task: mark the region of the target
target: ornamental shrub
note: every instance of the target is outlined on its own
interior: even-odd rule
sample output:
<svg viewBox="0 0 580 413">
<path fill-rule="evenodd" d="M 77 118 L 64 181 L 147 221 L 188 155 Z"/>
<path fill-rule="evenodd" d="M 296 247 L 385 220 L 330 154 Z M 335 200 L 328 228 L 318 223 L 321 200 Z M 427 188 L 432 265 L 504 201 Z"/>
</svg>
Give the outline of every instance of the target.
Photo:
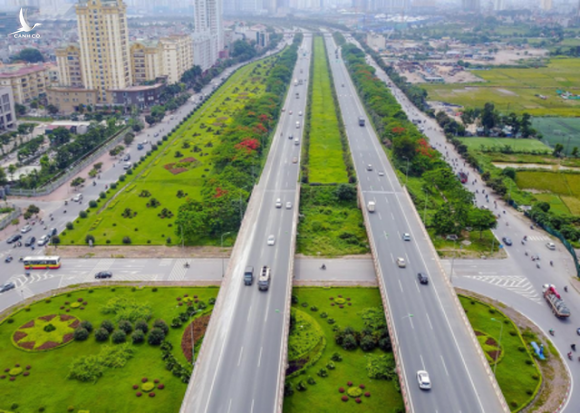
<svg viewBox="0 0 580 413">
<path fill-rule="evenodd" d="M 93 331 L 93 326 L 91 322 L 87 320 L 82 320 L 80 324 L 80 327 L 85 328 L 89 333 Z"/>
<path fill-rule="evenodd" d="M 86 211 L 83 210 L 79 212 L 79 217 L 82 218 L 86 218 L 88 215 Z"/>
<path fill-rule="evenodd" d="M 103 328 L 109 332 L 110 334 L 115 328 L 115 327 L 112 321 L 108 320 L 104 320 L 101 324 L 101 328 Z"/>
<path fill-rule="evenodd" d="M 357 343 L 355 338 L 352 334 L 348 334 L 346 335 L 345 335 L 343 340 L 342 347 L 343 349 L 351 351 L 356 349 L 357 347 Z"/>
<path fill-rule="evenodd" d="M 294 391 L 292 384 L 290 382 L 286 381 L 284 387 L 284 396 L 287 397 L 293 395 Z"/>
<path fill-rule="evenodd" d="M 119 329 L 123 331 L 125 334 L 129 334 L 133 331 L 133 327 L 131 323 L 127 320 L 120 320 L 118 325 Z"/>
<path fill-rule="evenodd" d="M 131 338 L 133 344 L 138 344 L 144 342 L 145 338 L 145 334 L 140 330 L 136 330 L 132 333 Z"/>
<path fill-rule="evenodd" d="M 94 208 L 95 208 L 99 205 L 98 204 L 95 200 L 91 200 L 90 202 L 89 200 L 89 207 Z"/>
<path fill-rule="evenodd" d="M 148 343 L 151 345 L 160 345 L 163 341 L 165 338 L 165 334 L 164 332 L 161 328 L 155 327 L 153 328 L 152 328 L 148 336 Z"/>
<path fill-rule="evenodd" d="M 307 380 L 307 383 L 310 385 L 315 385 L 316 383 L 316 382 L 312 376 L 309 376 Z"/>
<path fill-rule="evenodd" d="M 65 225 L 67 230 L 72 230 L 74 227 L 73 223 L 71 222 L 67 222 Z"/>
<path fill-rule="evenodd" d="M 50 332 L 56 330 L 56 327 L 52 324 L 48 323 L 50 324 L 45 325 L 43 329 L 46 332 Z"/>
<path fill-rule="evenodd" d="M 331 360 L 337 362 L 339 362 L 343 360 L 341 355 L 337 352 L 336 352 L 331 356 Z"/>
<path fill-rule="evenodd" d="M 111 336 L 111 339 L 114 344 L 120 344 L 125 342 L 127 337 L 125 332 L 122 330 L 115 330 Z"/>
<path fill-rule="evenodd" d="M 156 387 L 160 390 L 161 390 L 165 388 L 164 384 L 160 384 Z"/>
<path fill-rule="evenodd" d="M 141 389 L 145 392 L 150 392 L 155 389 L 155 384 L 151 382 L 146 382 L 141 385 Z"/>
<path fill-rule="evenodd" d="M 212 297 L 211 299 L 210 297 L 208 301 L 209 305 L 214 305 L 216 301 L 216 299 Z"/>
<path fill-rule="evenodd" d="M 88 244 L 92 243 L 94 246 L 95 241 L 95 237 L 91 234 L 87 234 L 85 238 L 85 243 Z"/>
<path fill-rule="evenodd" d="M 169 332 L 169 328 L 165 321 L 161 319 L 156 319 L 153 324 L 153 328 L 158 328 L 162 330 L 165 336 Z"/>
<path fill-rule="evenodd" d="M 95 337 L 96 341 L 101 342 L 107 341 L 109 338 L 109 331 L 106 329 L 102 327 L 95 331 Z"/>
<path fill-rule="evenodd" d="M 330 370 L 334 370 L 336 367 L 334 363 L 335 362 L 329 361 L 331 362 L 327 363 L 326 368 L 328 368 Z"/>
<path fill-rule="evenodd" d="M 376 343 L 373 337 L 369 335 L 365 335 L 362 339 L 360 345 L 360 346 L 363 351 L 371 351 L 376 347 Z"/>
<path fill-rule="evenodd" d="M 347 402 L 349 400 L 348 396 L 342 396 L 341 399 L 343 402 Z"/>
<path fill-rule="evenodd" d="M 328 377 L 328 372 L 325 368 L 321 368 L 317 373 L 318 376 L 323 378 Z"/>
<path fill-rule="evenodd" d="M 83 341 L 87 339 L 89 335 L 89 331 L 86 329 L 82 327 L 77 327 L 74 331 L 73 335 L 75 340 L 78 341 Z"/>
<path fill-rule="evenodd" d="M 329 315 L 325 312 L 321 312 L 323 313 L 320 313 L 320 317 L 323 318 L 327 318 L 328 316 Z"/>
<path fill-rule="evenodd" d="M 131 238 L 127 236 L 124 236 L 122 240 L 122 243 L 125 244 L 131 244 Z"/>
<path fill-rule="evenodd" d="M 307 388 L 306 384 L 302 379 L 301 382 L 300 380 L 296 386 L 296 389 L 299 391 L 303 391 L 307 390 Z"/>
<path fill-rule="evenodd" d="M 135 326 L 134 329 L 137 330 L 141 330 L 145 335 L 148 331 L 148 325 L 146 321 L 142 319 L 140 319 L 135 322 Z"/>
</svg>

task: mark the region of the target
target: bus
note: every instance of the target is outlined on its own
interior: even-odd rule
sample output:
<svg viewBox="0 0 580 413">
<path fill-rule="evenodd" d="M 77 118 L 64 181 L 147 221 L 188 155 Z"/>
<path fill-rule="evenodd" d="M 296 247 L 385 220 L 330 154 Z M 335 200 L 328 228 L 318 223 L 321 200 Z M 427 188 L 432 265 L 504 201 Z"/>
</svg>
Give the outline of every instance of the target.
<svg viewBox="0 0 580 413">
<path fill-rule="evenodd" d="M 35 269 L 58 269 L 61 265 L 61 261 L 59 256 L 35 256 L 33 257 L 26 257 L 23 259 L 24 265 L 25 270 Z"/>
</svg>

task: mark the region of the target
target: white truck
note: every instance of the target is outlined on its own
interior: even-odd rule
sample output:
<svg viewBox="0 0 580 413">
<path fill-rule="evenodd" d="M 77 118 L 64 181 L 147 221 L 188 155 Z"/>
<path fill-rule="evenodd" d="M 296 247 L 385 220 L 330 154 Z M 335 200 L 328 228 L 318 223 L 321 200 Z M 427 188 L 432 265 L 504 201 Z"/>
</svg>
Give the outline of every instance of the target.
<svg viewBox="0 0 580 413">
<path fill-rule="evenodd" d="M 375 207 L 376 205 L 374 201 L 369 201 L 367 205 L 367 208 L 369 212 L 373 212 L 375 211 Z"/>
</svg>

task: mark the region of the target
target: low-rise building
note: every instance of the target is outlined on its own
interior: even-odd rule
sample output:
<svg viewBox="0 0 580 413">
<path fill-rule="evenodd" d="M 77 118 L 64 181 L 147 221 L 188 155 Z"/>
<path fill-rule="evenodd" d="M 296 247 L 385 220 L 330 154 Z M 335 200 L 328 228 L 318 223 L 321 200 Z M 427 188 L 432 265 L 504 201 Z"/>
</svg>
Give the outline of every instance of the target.
<svg viewBox="0 0 580 413">
<path fill-rule="evenodd" d="M 75 112 L 79 106 L 94 106 L 97 102 L 97 90 L 80 88 L 66 87 L 49 88 L 47 95 L 49 104 L 52 104 L 58 108 L 60 113 L 67 114 Z"/>
<path fill-rule="evenodd" d="M 11 87 L 4 86 L 0 88 L 0 131 L 4 131 L 10 129 L 16 128 L 16 118 L 14 100 Z"/>
<path fill-rule="evenodd" d="M 166 85 L 160 83 L 148 86 L 136 86 L 120 89 L 111 90 L 107 91 L 111 94 L 112 100 L 112 104 L 117 105 L 122 105 L 126 107 L 135 106 L 141 109 L 155 105 L 159 103 L 159 97 L 165 86 Z"/>
<path fill-rule="evenodd" d="M 46 89 L 49 82 L 48 75 L 48 71 L 44 64 L 26 65 L 17 64 L 0 67 L 0 86 L 7 86 L 11 87 L 15 103 L 24 104 L 40 97 L 46 96 Z"/>
</svg>

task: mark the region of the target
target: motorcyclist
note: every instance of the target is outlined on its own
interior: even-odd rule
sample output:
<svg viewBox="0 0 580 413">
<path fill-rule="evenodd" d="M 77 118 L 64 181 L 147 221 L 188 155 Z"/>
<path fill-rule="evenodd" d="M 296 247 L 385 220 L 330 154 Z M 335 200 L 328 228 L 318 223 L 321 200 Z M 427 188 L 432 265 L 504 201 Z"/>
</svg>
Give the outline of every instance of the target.
<svg viewBox="0 0 580 413">
<path fill-rule="evenodd" d="M 549 332 L 553 337 L 555 333 L 554 329 L 549 329 Z"/>
<path fill-rule="evenodd" d="M 571 347 L 573 351 L 576 351 L 576 345 L 575 344 L 571 344 Z"/>
<path fill-rule="evenodd" d="M 321 265 L 321 269 L 325 270 L 326 268 L 325 264 L 324 263 Z"/>
<path fill-rule="evenodd" d="M 566 286 L 564 286 L 564 291 L 567 292 L 568 292 L 568 287 Z"/>
<path fill-rule="evenodd" d="M 550 261 L 550 266 L 553 266 L 553 261 Z"/>
</svg>

